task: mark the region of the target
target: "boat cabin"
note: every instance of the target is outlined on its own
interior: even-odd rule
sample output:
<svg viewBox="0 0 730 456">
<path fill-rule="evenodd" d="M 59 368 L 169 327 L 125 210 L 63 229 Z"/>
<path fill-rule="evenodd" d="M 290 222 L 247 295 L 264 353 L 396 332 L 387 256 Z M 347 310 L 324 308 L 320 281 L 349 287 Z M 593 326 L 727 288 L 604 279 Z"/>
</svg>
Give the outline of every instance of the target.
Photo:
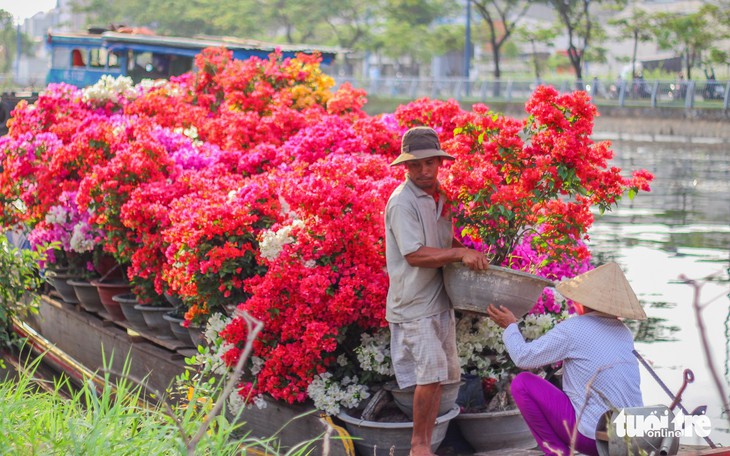
<svg viewBox="0 0 730 456">
<path fill-rule="evenodd" d="M 87 33 L 68 33 L 52 32 L 48 34 L 47 43 L 52 57 L 46 83 L 58 83 L 62 82 L 82 87 L 94 84 L 104 75 L 119 76 L 129 76 L 136 84 L 143 79 L 169 78 L 193 70 L 194 57 L 204 49 L 210 47 L 224 47 L 233 52 L 234 59 L 246 59 L 255 56 L 265 59 L 272 52 L 279 48 L 285 57 L 294 57 L 299 53 L 311 54 L 317 52 L 321 54 L 323 68 L 332 63 L 338 53 L 343 53 L 342 49 L 327 46 L 285 45 L 227 37 L 202 36 L 191 38 L 155 35 L 148 33 L 135 33 L 93 30 Z"/>
</svg>

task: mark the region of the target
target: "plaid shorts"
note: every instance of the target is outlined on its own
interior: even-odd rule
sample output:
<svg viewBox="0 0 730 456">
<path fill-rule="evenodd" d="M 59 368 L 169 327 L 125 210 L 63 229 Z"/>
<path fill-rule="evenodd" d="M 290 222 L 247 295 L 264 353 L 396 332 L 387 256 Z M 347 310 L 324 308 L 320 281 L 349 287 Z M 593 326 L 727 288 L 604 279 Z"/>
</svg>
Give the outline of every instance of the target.
<svg viewBox="0 0 730 456">
<path fill-rule="evenodd" d="M 391 353 L 396 379 L 400 388 L 406 388 L 413 385 L 422 385 L 436 383 L 451 383 L 460 381 L 460 366 L 456 344 L 454 310 L 450 309 L 439 314 L 413 321 L 401 323 L 390 323 L 391 339 Z"/>
</svg>

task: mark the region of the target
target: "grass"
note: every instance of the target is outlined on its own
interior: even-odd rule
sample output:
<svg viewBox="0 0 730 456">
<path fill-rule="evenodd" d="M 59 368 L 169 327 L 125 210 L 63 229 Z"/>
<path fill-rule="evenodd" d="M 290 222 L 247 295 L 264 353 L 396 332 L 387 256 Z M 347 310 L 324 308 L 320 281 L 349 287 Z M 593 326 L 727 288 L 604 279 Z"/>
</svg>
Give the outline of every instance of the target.
<svg viewBox="0 0 730 456">
<path fill-rule="evenodd" d="M 310 453 L 315 441 L 305 442 L 284 453 L 274 438 L 260 439 L 251 437 L 240 429 L 245 424 L 237 419 L 227 419 L 225 413 L 212 414 L 213 403 L 210 397 L 196 397 L 193 387 L 188 399 L 174 405 L 162 400 L 157 406 L 146 400 L 143 388 L 123 377 L 112 383 L 108 373 L 99 387 L 89 380 L 80 386 L 70 385 L 68 379 L 62 377 L 41 386 L 42 380 L 37 375 L 42 357 L 27 362 L 16 374 L 0 381 L 0 454 L 25 455 L 92 455 L 105 454 L 128 455 L 170 455 L 187 454 L 234 455 L 245 454 L 249 451 L 258 454 L 299 456 Z"/>
</svg>

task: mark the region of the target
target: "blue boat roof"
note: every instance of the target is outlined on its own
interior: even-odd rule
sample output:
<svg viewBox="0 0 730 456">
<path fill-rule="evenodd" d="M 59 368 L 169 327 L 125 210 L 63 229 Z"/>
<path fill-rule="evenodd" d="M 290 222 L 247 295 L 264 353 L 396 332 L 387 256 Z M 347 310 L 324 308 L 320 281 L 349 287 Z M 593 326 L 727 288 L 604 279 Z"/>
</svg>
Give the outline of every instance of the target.
<svg viewBox="0 0 730 456">
<path fill-rule="evenodd" d="M 73 46 L 96 47 L 101 46 L 111 50 L 123 50 L 127 49 L 180 55 L 193 56 L 208 47 L 224 47 L 233 52 L 234 58 L 241 59 L 257 56 L 264 58 L 279 48 L 285 57 L 293 57 L 298 53 L 312 54 L 316 52 L 321 53 L 323 64 L 329 64 L 337 55 L 349 52 L 345 49 L 328 46 L 279 44 L 232 37 L 218 37 L 210 36 L 182 37 L 106 31 L 100 34 L 82 33 L 61 33 L 51 32 L 48 36 L 48 46 Z"/>
</svg>

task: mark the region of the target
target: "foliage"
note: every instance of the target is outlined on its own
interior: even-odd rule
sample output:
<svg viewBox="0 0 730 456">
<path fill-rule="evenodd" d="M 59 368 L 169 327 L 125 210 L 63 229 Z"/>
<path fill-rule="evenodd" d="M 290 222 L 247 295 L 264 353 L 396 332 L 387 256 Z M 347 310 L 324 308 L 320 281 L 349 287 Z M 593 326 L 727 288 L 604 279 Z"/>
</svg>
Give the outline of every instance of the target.
<svg viewBox="0 0 730 456">
<path fill-rule="evenodd" d="M 45 259 L 43 254 L 27 249 L 19 249 L 11 244 L 4 233 L 0 238 L 0 285 L 0 345 L 9 346 L 16 336 L 12 328 L 12 317 L 24 317 L 29 313 L 36 313 L 40 298 L 40 292 L 44 282 L 40 274 L 39 265 Z"/>
<path fill-rule="evenodd" d="M 474 105 L 471 112 L 454 116 L 442 131 L 454 133 L 442 136 L 443 148 L 457 158 L 445 174 L 443 185 L 452 198 L 456 230 L 460 236 L 482 244 L 491 255 L 493 264 L 511 264 L 513 251 L 526 233 L 538 234 L 531 238 L 535 249 L 545 255 L 541 265 L 569 256 L 581 259 L 588 258 L 588 250 L 575 240 L 584 240 L 593 221 L 591 206 L 602 212 L 611 209 L 627 191 L 631 197 L 640 190 L 648 191 L 652 175 L 638 170 L 630 180 L 622 177 L 619 169 L 607 167 L 612 154 L 608 142 L 594 143 L 590 138 L 596 109 L 584 91 L 560 95 L 553 87 L 538 87 L 526 105 L 529 117 L 524 121 L 495 114 L 482 105 Z M 421 116 L 445 107 L 440 101 L 421 106 Z M 439 125 L 432 117 L 431 122 Z"/>
<path fill-rule="evenodd" d="M 657 13 L 653 20 L 653 26 L 652 31 L 661 49 L 671 49 L 683 57 L 685 64 L 685 69 L 688 81 L 692 79 L 691 69 L 701 60 L 701 51 L 713 48 L 718 41 L 717 31 L 709 27 L 712 16 L 713 8 L 704 7 L 697 12 L 688 14 L 680 14 L 665 12 Z"/>
<path fill-rule="evenodd" d="M 109 373 L 104 374 L 99 387 L 91 379 L 75 386 L 65 377 L 58 378 L 45 389 L 39 388 L 35 374 L 42 359 L 38 358 L 23 365 L 17 377 L 0 382 L 0 412 L 4 429 L 0 441 L 7 454 L 105 454 L 111 451 L 120 454 L 132 455 L 193 454 L 189 449 L 189 440 L 200 428 L 211 409 L 211 397 L 198 394 L 210 390 L 202 381 L 193 381 L 188 391 L 177 405 L 170 407 L 147 402 L 143 387 L 134 384 L 123 375 L 113 382 Z M 208 430 L 194 446 L 194 454 L 237 455 L 248 450 L 295 456 L 307 454 L 313 442 L 303 443 L 300 447 L 285 452 L 281 450 L 275 437 L 261 438 L 242 434 L 240 421 L 218 415 Z"/>
<path fill-rule="evenodd" d="M 546 27 L 526 26 L 520 26 L 515 29 L 515 33 L 518 40 L 530 43 L 531 47 L 534 75 L 537 80 L 541 80 L 541 60 L 537 52 L 537 48 L 536 44 L 539 43 L 547 47 L 553 47 L 555 37 L 559 34 L 559 29 L 555 26 Z"/>
<path fill-rule="evenodd" d="M 500 59 L 502 47 L 508 41 L 510 37 L 515 31 L 518 23 L 522 17 L 526 14 L 531 2 L 523 0 L 467 0 L 473 4 L 476 10 L 486 23 L 488 28 L 488 36 L 491 47 L 494 68 L 493 72 L 494 78 L 498 80 L 501 78 Z"/>
<path fill-rule="evenodd" d="M 649 14 L 645 11 L 639 8 L 633 7 L 628 17 L 609 20 L 609 24 L 617 26 L 618 30 L 619 38 L 625 39 L 628 38 L 632 40 L 633 44 L 631 59 L 631 68 L 637 68 L 637 55 L 639 42 L 645 42 L 650 40 L 652 36 L 651 31 L 651 20 Z"/>
<path fill-rule="evenodd" d="M 568 1 L 558 0 L 548 0 L 549 5 L 556 11 L 558 18 L 569 38 L 567 49 L 567 54 L 578 81 L 583 79 L 583 66 L 589 47 L 594 46 L 597 40 L 601 39 L 602 30 L 591 11 L 591 5 L 605 3 L 601 0 L 572 0 Z M 621 5 L 627 4 L 626 0 L 616 0 L 610 3 Z"/>
<path fill-rule="evenodd" d="M 4 51 L 0 55 L 0 73 L 9 73 L 12 69 L 12 63 L 18 51 L 18 44 L 20 44 L 21 52 L 26 55 L 33 55 L 35 44 L 31 37 L 22 32 L 19 32 L 19 28 L 15 25 L 13 16 L 5 10 L 0 9 L 0 45 Z"/>
</svg>

